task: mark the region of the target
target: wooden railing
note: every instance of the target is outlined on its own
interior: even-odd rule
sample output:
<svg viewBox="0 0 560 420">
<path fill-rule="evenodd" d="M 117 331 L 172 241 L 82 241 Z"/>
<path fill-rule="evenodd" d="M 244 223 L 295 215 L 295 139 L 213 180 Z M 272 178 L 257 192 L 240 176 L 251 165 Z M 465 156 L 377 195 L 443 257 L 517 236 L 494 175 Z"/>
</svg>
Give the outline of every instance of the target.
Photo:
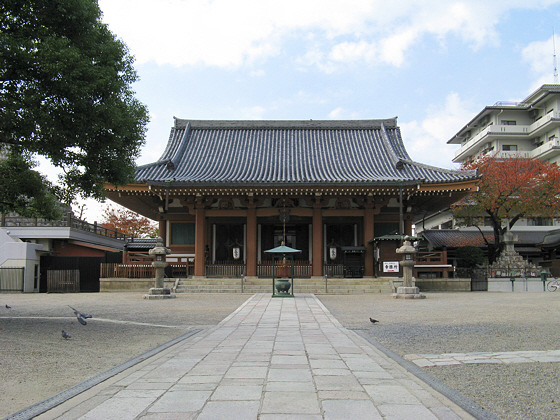
<svg viewBox="0 0 560 420">
<path fill-rule="evenodd" d="M 344 275 L 344 265 L 342 264 L 324 264 L 323 266 L 323 270 L 324 274 L 328 277 L 343 277 Z"/>
<path fill-rule="evenodd" d="M 100 278 L 155 278 L 155 270 L 151 264 L 129 264 L 107 263 L 101 263 L 100 268 Z M 165 276 L 172 278 L 185 278 L 193 275 L 194 271 L 194 262 L 187 262 L 185 263 L 169 263 L 165 270 Z"/>
<path fill-rule="evenodd" d="M 123 254 L 123 263 L 127 264 L 146 263 L 150 263 L 155 260 L 155 256 L 149 255 L 149 251 L 147 250 L 145 251 L 125 251 Z"/>
<path fill-rule="evenodd" d="M 294 260 L 293 273 L 293 277 L 300 278 L 309 278 L 312 274 L 312 264 L 306 260 Z M 273 265 L 272 261 L 264 261 L 257 265 L 257 277 L 272 278 L 273 274 Z M 275 274 L 278 277 L 285 277 L 289 276 L 291 268 L 291 261 L 287 260 L 285 268 L 280 261 L 276 261 Z"/>
<path fill-rule="evenodd" d="M 234 263 L 226 262 L 218 262 L 214 264 L 208 264 L 205 269 L 206 277 L 223 277 L 238 278 L 242 277 L 245 272 L 245 264 Z"/>
<path fill-rule="evenodd" d="M 415 265 L 436 265 L 447 264 L 447 254 L 446 250 L 441 252 L 418 252 L 415 256 Z"/>
</svg>

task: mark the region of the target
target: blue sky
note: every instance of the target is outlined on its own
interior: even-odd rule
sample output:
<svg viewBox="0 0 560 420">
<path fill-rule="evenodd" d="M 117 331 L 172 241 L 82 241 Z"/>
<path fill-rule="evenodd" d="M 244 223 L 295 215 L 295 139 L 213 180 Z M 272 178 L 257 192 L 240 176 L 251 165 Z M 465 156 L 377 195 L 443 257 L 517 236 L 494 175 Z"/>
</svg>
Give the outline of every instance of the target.
<svg viewBox="0 0 560 420">
<path fill-rule="evenodd" d="M 521 100 L 544 83 L 553 83 L 553 31 L 560 32 L 560 0 L 483 0 L 454 1 L 446 0 L 98 0 L 105 21 L 113 32 L 127 44 L 136 59 L 135 67 L 141 80 L 134 85 L 138 99 L 148 107 L 151 119 L 144 148 L 138 164 L 156 161 L 164 149 L 174 117 L 197 119 L 369 119 L 397 117 L 407 149 L 413 160 L 446 168 L 457 167 L 451 162 L 456 146 L 446 144 L 447 140 L 485 106 L 506 100 Z M 95 204 L 88 201 L 88 220 L 98 219 Z M 556 46 L 560 55 L 560 39 L 557 35 Z"/>
</svg>

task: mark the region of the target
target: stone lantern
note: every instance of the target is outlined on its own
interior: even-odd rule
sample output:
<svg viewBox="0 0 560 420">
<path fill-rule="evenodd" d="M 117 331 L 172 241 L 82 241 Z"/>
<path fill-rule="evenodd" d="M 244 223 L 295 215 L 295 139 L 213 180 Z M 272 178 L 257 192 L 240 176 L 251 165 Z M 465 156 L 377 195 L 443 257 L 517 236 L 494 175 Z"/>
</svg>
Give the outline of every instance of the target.
<svg viewBox="0 0 560 420">
<path fill-rule="evenodd" d="M 155 256 L 155 261 L 152 262 L 152 265 L 155 269 L 155 287 L 149 289 L 149 293 L 143 297 L 150 299 L 175 298 L 175 294 L 172 294 L 170 289 L 164 287 L 164 270 L 169 264 L 165 261 L 166 255 L 171 252 L 168 248 L 164 247 L 162 238 L 158 237 L 156 241 L 156 246 L 149 250 L 149 255 Z"/>
<path fill-rule="evenodd" d="M 412 274 L 415 263 L 414 257 L 416 250 L 412 245 L 410 241 L 412 239 L 408 236 L 405 236 L 403 245 L 395 251 L 398 254 L 402 254 L 403 258 L 400 264 L 403 271 L 403 286 L 397 287 L 397 292 L 393 296 L 396 298 L 425 298 L 425 295 L 421 294 L 418 287 L 413 284 L 413 278 Z"/>
</svg>

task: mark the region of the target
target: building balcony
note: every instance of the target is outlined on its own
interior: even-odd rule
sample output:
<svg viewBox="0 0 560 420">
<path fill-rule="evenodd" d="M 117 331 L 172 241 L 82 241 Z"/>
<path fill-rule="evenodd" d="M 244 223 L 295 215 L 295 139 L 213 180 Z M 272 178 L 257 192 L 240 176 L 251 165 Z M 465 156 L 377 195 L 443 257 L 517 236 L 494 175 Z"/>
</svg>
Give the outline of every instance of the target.
<svg viewBox="0 0 560 420">
<path fill-rule="evenodd" d="M 560 154 L 560 139 L 556 138 L 555 140 L 549 141 L 538 147 L 533 150 L 530 157 L 534 158 L 538 158 L 544 160 L 548 160 L 556 155 Z"/>
<path fill-rule="evenodd" d="M 532 156 L 532 152 L 530 151 L 501 151 L 497 152 L 492 152 L 492 156 L 493 156 L 497 159 L 523 158 L 531 158 Z"/>
<path fill-rule="evenodd" d="M 529 126 L 530 130 L 529 132 L 532 136 L 536 136 L 540 134 L 544 131 L 550 129 L 550 126 L 556 123 L 560 123 L 560 112 L 554 111 L 545 115 L 537 120 Z"/>
<path fill-rule="evenodd" d="M 462 162 L 468 157 L 474 155 L 478 152 L 477 147 L 479 148 L 490 140 L 495 137 L 503 137 L 501 136 L 526 138 L 530 133 L 530 125 L 489 125 L 483 129 L 461 147 L 455 154 L 454 162 Z"/>
</svg>

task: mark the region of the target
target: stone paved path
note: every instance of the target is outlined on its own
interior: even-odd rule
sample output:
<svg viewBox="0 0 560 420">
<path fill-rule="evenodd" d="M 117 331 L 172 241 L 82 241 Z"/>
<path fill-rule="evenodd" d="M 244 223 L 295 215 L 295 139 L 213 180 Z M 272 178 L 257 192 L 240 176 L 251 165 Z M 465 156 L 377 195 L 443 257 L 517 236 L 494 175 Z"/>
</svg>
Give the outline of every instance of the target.
<svg viewBox="0 0 560 420">
<path fill-rule="evenodd" d="M 560 350 L 550 350 L 548 351 L 525 351 L 503 352 L 485 352 L 463 353 L 425 354 L 412 354 L 403 356 L 408 360 L 414 363 L 420 367 L 428 367 L 449 365 L 470 364 L 506 364 L 519 363 L 542 362 L 560 362 Z"/>
<path fill-rule="evenodd" d="M 191 337 L 50 410 L 37 418 L 94 419 L 262 419 L 464 419 L 472 418 L 468 413 L 418 379 L 355 333 L 344 328 L 313 295 L 299 295 L 292 299 L 272 299 L 269 295 L 259 294 L 254 296 L 218 325 Z"/>
</svg>

